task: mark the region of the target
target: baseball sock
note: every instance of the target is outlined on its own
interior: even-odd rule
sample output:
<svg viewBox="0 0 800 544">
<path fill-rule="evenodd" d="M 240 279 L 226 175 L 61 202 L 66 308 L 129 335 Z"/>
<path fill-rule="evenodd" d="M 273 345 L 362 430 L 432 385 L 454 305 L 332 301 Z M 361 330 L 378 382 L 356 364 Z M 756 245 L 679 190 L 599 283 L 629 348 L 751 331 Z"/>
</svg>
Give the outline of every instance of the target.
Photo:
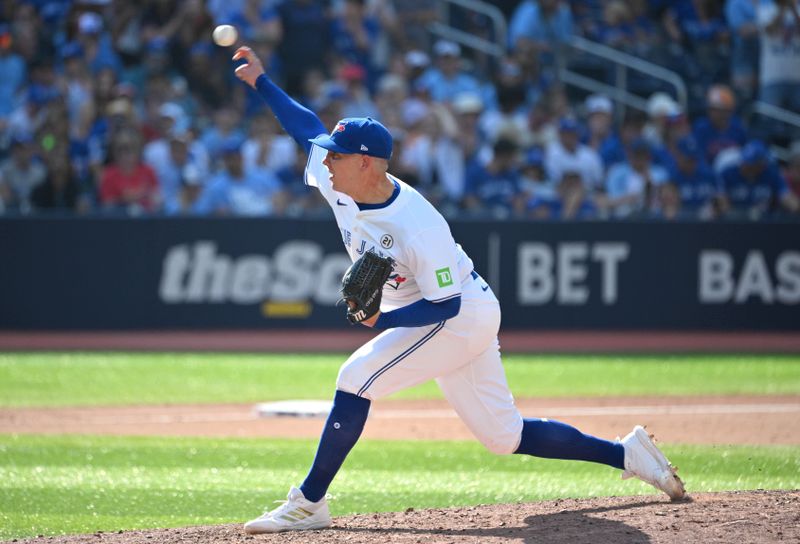
<svg viewBox="0 0 800 544">
<path fill-rule="evenodd" d="M 349 452 L 358 440 L 364 427 L 370 407 L 370 400 L 341 390 L 337 390 L 334 397 L 332 408 L 322 433 L 313 464 L 307 476 L 300 489 L 307 500 L 316 502 L 324 497 L 330 484 L 340 468 Z"/>
<path fill-rule="evenodd" d="M 524 419 L 520 444 L 515 453 L 547 458 L 590 461 L 608 465 L 624 470 L 624 447 L 619 443 L 597 438 L 583 433 L 571 426 L 560 422 L 543 419 Z"/>
</svg>

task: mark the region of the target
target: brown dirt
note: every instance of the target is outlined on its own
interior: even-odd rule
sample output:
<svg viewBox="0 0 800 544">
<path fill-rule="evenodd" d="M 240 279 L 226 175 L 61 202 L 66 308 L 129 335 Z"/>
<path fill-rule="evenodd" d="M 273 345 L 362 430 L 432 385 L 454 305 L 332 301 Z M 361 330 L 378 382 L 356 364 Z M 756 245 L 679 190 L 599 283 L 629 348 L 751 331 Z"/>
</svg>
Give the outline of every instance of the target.
<svg viewBox="0 0 800 544">
<path fill-rule="evenodd" d="M 621 497 L 577 500 L 569 499 L 526 504 L 496 505 L 349 516 L 334 519 L 334 527 L 328 530 L 253 536 L 244 535 L 240 524 L 140 531 L 32 539 L 21 541 L 28 543 L 68 544 L 87 543 L 120 544 L 251 543 L 316 544 L 346 543 L 351 544 L 400 544 L 423 543 L 428 544 L 561 543 L 568 544 L 593 543 L 637 544 L 642 543 L 749 543 L 800 542 L 800 491 L 795 491 L 699 493 L 689 501 L 671 503 L 659 497 Z"/>
<path fill-rule="evenodd" d="M 328 352 L 335 351 L 350 352 L 375 336 L 375 331 L 355 330 L 219 330 L 197 331 L 0 331 L 0 351 L 86 350 L 135 351 L 217 351 L 240 352 L 297 352 L 300 345 L 303 351 Z M 800 335 L 795 332 L 736 331 L 730 332 L 664 331 L 559 331 L 505 330 L 499 334 L 503 352 L 542 353 L 661 353 L 667 352 L 716 353 L 800 353 Z"/>
<path fill-rule="evenodd" d="M 800 413 L 800 396 L 733 397 L 661 397 L 518 399 L 517 404 L 523 415 L 530 417 L 544 417 L 569 422 L 587 433 L 610 438 L 627 433 L 634 424 L 646 424 L 662 442 L 705 444 L 800 444 L 796 423 Z M 231 405 L 130 406 L 112 407 L 0 409 L 0 433 L 93 434 L 241 437 L 318 437 L 324 422 L 320 419 L 274 418 L 257 418 L 253 405 Z M 383 400 L 375 403 L 364 433 L 366 439 L 471 439 L 472 435 L 444 401 L 421 401 Z"/>
</svg>

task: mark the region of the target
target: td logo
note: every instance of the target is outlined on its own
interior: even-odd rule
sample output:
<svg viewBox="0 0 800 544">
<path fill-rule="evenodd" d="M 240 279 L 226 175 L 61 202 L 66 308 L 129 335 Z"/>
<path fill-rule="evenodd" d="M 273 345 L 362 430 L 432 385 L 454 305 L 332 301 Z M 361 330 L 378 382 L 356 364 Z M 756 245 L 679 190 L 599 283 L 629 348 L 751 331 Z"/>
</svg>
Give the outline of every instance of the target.
<svg viewBox="0 0 800 544">
<path fill-rule="evenodd" d="M 444 288 L 453 284 L 451 273 L 449 267 L 446 267 L 435 271 L 437 277 L 437 281 L 440 288 Z"/>
</svg>

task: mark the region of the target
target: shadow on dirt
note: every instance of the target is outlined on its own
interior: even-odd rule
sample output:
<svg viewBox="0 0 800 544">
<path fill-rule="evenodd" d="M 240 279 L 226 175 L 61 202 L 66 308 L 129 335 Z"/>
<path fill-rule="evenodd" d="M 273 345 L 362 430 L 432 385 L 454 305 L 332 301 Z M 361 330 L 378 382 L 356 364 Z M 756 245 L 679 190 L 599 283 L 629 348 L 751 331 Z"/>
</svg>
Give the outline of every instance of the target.
<svg viewBox="0 0 800 544">
<path fill-rule="evenodd" d="M 528 544 L 575 544 L 612 542 L 616 544 L 630 544 L 651 543 L 650 537 L 637 528 L 618 520 L 603 518 L 603 512 L 634 510 L 638 508 L 649 507 L 664 502 L 643 501 L 634 503 L 604 507 L 597 507 L 528 516 L 524 521 L 524 526 L 502 526 L 490 528 L 439 529 L 405 528 L 400 527 L 382 528 L 342 528 L 342 531 L 350 533 L 371 533 L 376 541 L 391 542 L 392 535 L 405 534 L 428 535 L 438 541 L 437 537 L 445 536 L 458 537 L 459 541 L 474 538 L 476 543 L 491 539 L 511 539 Z"/>
</svg>

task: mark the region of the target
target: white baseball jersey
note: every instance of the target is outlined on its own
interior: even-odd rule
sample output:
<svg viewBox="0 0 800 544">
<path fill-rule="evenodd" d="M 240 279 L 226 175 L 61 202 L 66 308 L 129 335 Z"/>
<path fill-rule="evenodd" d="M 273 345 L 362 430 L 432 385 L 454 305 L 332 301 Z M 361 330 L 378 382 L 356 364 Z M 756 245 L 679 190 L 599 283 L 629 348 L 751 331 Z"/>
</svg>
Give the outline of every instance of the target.
<svg viewBox="0 0 800 544">
<path fill-rule="evenodd" d="M 327 168 L 323 163 L 327 150 L 313 144 L 306 170 L 306 183 L 318 188 L 333 210 L 347 251 L 354 262 L 367 251 L 373 251 L 382 256 L 391 256 L 395 261 L 394 270 L 383 290 L 381 310 L 385 312 L 405 306 L 424 298 L 432 302 L 440 302 L 462 295 L 462 285 L 471 278 L 474 263 L 454 240 L 447 223 L 437 210 L 414 189 L 398 179 L 389 176 L 399 189 L 396 197 L 384 204 L 359 208 L 351 197 L 333 190 Z"/>
<path fill-rule="evenodd" d="M 494 453 L 513 453 L 519 445 L 523 423 L 509 390 L 502 365 L 497 337 L 500 323 L 500 305 L 489 287 L 473 270 L 473 262 L 453 239 L 446 221 L 417 191 L 396 178 L 390 177 L 399 188 L 396 197 L 384 204 L 361 210 L 350 197 L 333 190 L 327 167 L 323 164 L 327 151 L 313 144 L 306 170 L 306 184 L 318 187 L 334 211 L 347 251 L 354 261 L 369 249 L 396 259 L 395 270 L 384 288 L 381 310 L 386 311 L 408 305 L 422 298 L 436 303 L 461 295 L 460 311 L 455 317 L 439 323 L 420 327 L 399 327 L 386 330 L 354 352 L 340 369 L 336 388 L 369 399 L 382 398 L 397 391 L 435 379 L 445 397 L 459 416 L 481 442 Z"/>
</svg>

